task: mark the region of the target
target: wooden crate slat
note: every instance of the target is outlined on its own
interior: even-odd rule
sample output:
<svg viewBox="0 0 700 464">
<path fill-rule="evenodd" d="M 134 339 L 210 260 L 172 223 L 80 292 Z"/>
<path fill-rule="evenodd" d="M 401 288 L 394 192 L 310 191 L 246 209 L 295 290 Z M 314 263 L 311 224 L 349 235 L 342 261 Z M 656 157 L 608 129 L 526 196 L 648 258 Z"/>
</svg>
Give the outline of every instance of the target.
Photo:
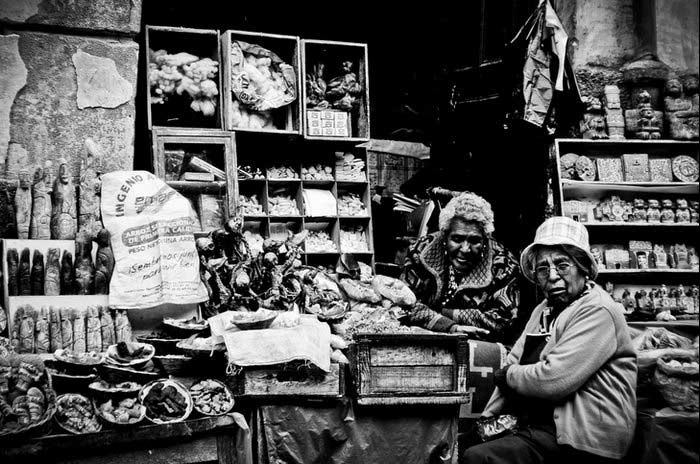
<svg viewBox="0 0 700 464">
<path fill-rule="evenodd" d="M 332 362 L 330 372 L 321 375 L 321 370 L 314 370 L 312 376 L 305 372 L 296 374 L 281 366 L 257 367 L 246 367 L 239 373 L 234 376 L 230 376 L 227 380 L 236 396 L 262 399 L 289 398 L 338 398 L 344 395 L 344 367 Z"/>
<path fill-rule="evenodd" d="M 374 347 L 370 348 L 370 355 L 373 366 L 404 366 L 408 364 L 413 365 L 427 366 L 442 365 L 453 365 L 455 361 L 455 353 L 444 347 L 422 347 L 418 346 L 404 347 L 397 346 L 395 347 Z"/>
<path fill-rule="evenodd" d="M 388 391 L 397 393 L 416 392 L 436 392 L 452 390 L 454 388 L 453 375 L 454 366 L 372 366 L 371 387 L 374 392 L 381 392 Z"/>
</svg>

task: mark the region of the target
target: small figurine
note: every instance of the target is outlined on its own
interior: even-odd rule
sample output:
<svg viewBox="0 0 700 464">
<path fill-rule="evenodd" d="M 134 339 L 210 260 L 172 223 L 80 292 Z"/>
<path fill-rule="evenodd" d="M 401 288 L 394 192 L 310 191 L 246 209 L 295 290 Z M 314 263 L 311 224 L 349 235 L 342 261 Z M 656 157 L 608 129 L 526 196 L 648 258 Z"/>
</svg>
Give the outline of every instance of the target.
<svg viewBox="0 0 700 464">
<path fill-rule="evenodd" d="M 45 168 L 38 167 L 35 172 L 33 190 L 33 199 L 29 237 L 32 239 L 51 239 L 51 234 L 50 223 L 52 208 L 51 189 L 53 185 L 53 177 L 51 173 L 52 165 L 51 161 L 46 160 Z"/>
<path fill-rule="evenodd" d="M 75 280 L 75 290 L 77 295 L 90 295 L 94 294 L 94 287 L 95 269 L 92 258 L 92 241 L 86 233 L 81 233 L 76 242 L 76 256 L 74 264 Z"/>
<path fill-rule="evenodd" d="M 126 310 L 116 310 L 115 321 L 115 337 L 116 343 L 123 342 L 132 342 L 132 329 L 127 314 Z"/>
<path fill-rule="evenodd" d="M 601 102 L 599 98 L 590 95 L 583 98 L 586 105 L 586 108 L 584 112 L 584 118 L 581 122 L 581 128 L 582 138 L 587 139 L 607 139 L 608 135 L 606 131 L 605 120 L 603 114 L 603 110 Z"/>
<path fill-rule="evenodd" d="M 101 183 L 95 165 L 95 161 L 96 157 L 103 158 L 99 147 L 91 138 L 85 139 L 85 148 L 86 156 L 81 162 L 79 197 L 79 231 L 83 231 L 87 232 L 90 238 L 94 239 L 101 228 L 100 211 L 100 203 Z"/>
<path fill-rule="evenodd" d="M 31 271 L 30 252 L 29 248 L 24 248 L 20 256 L 19 269 L 19 295 L 31 295 Z"/>
<path fill-rule="evenodd" d="M 660 306 L 663 310 L 667 310 L 671 308 L 671 302 L 668 289 L 666 285 L 662 283 L 660 290 L 659 289 Z"/>
<path fill-rule="evenodd" d="M 700 222 L 700 202 L 696 201 L 691 201 L 690 204 L 690 212 L 691 222 L 696 224 Z"/>
<path fill-rule="evenodd" d="M 639 310 L 643 311 L 647 311 L 648 309 L 649 303 L 649 299 L 648 299 L 646 290 L 642 289 L 641 290 L 635 293 L 636 306 Z"/>
<path fill-rule="evenodd" d="M 634 255 L 636 256 L 637 264 L 637 268 L 640 269 L 649 269 L 649 260 L 648 255 L 646 251 L 639 251 Z"/>
<path fill-rule="evenodd" d="M 689 257 L 686 245 L 682 244 L 677 244 L 672 247 L 672 252 L 677 269 L 690 269 Z"/>
<path fill-rule="evenodd" d="M 44 280 L 45 276 L 44 257 L 40 250 L 35 249 L 33 253 L 31 273 L 30 277 L 31 287 L 31 295 L 44 295 Z"/>
<path fill-rule="evenodd" d="M 580 156 L 575 153 L 567 153 L 560 157 L 560 173 L 562 179 L 576 179 L 576 162 Z"/>
<path fill-rule="evenodd" d="M 97 233 L 96 241 L 98 245 L 95 262 L 95 295 L 108 294 L 110 282 L 115 263 L 113 253 L 110 244 L 110 232 L 106 229 L 102 229 Z"/>
<path fill-rule="evenodd" d="M 594 258 L 596 266 L 597 266 L 598 270 L 603 270 L 605 269 L 605 265 L 603 259 L 602 253 L 598 247 L 593 247 L 592 249 L 591 247 L 591 252 Z"/>
<path fill-rule="evenodd" d="M 656 199 L 649 199 L 648 201 L 647 218 L 647 222 L 652 223 L 661 223 L 661 215 L 659 201 Z"/>
<path fill-rule="evenodd" d="M 636 306 L 636 302 L 633 298 L 629 289 L 625 288 L 622 294 L 622 304 L 625 309 L 625 314 L 629 314 L 633 312 Z"/>
<path fill-rule="evenodd" d="M 75 291 L 75 277 L 72 254 L 69 250 L 64 250 L 61 260 L 60 269 L 60 295 L 72 295 Z"/>
<path fill-rule="evenodd" d="M 626 222 L 630 222 L 633 216 L 634 212 L 633 203 L 631 202 L 625 202 L 627 201 L 623 202 L 623 221 Z"/>
<path fill-rule="evenodd" d="M 59 171 L 58 176 L 54 183 L 53 194 L 51 223 L 52 239 L 71 240 L 76 239 L 76 222 L 77 218 L 76 199 L 76 194 L 68 164 L 64 158 L 59 159 Z"/>
<path fill-rule="evenodd" d="M 692 288 L 691 293 L 693 301 L 694 311 L 695 314 L 698 314 L 700 311 L 700 287 L 697 285 L 693 285 Z"/>
<path fill-rule="evenodd" d="M 621 199 L 617 196 L 612 196 L 610 203 L 611 210 L 610 211 L 611 217 L 611 221 L 616 222 L 625 222 L 625 208 Z"/>
<path fill-rule="evenodd" d="M 45 268 L 45 273 L 43 294 L 50 296 L 60 295 L 60 266 L 59 262 L 60 250 L 59 248 L 49 248 L 47 252 L 47 256 Z"/>
<path fill-rule="evenodd" d="M 634 134 L 635 138 L 640 139 L 658 139 L 661 137 L 662 125 L 662 112 L 654 110 L 651 105 L 651 97 L 647 90 L 643 90 L 638 97 L 639 102 L 637 108 L 632 110 L 626 110 L 625 114 L 626 128 L 628 132 Z"/>
<path fill-rule="evenodd" d="M 19 239 L 28 239 L 32 212 L 32 194 L 30 189 L 31 185 L 30 180 L 29 171 L 24 168 L 19 171 L 19 176 L 15 196 L 15 213 L 17 229 L 17 235 Z"/>
<path fill-rule="evenodd" d="M 676 202 L 675 223 L 691 223 L 691 216 L 689 208 L 688 210 L 688 205 L 687 200 L 682 198 L 677 198 Z"/>
<path fill-rule="evenodd" d="M 624 133 L 625 125 L 623 113 L 621 108 L 620 95 L 620 89 L 615 85 L 606 85 L 604 88 L 604 92 L 605 116 L 609 134 L 609 138 L 612 140 L 620 140 L 625 138 Z"/>
<path fill-rule="evenodd" d="M 647 222 L 647 210 L 645 202 L 643 199 L 634 199 L 634 205 L 633 216 L 632 222 Z"/>
<path fill-rule="evenodd" d="M 654 263 L 654 267 L 658 269 L 667 269 L 669 268 L 668 264 L 668 260 L 666 252 L 663 246 L 656 243 L 653 248 L 652 254 Z"/>
<path fill-rule="evenodd" d="M 694 107 L 692 100 L 692 95 L 683 94 L 683 86 L 678 78 L 674 77 L 666 81 L 664 102 L 665 116 L 669 133 L 671 138 L 677 140 L 697 140 L 699 135 L 698 130 L 699 115 L 697 106 Z M 691 77 L 686 81 L 687 85 L 694 86 L 695 95 L 697 95 L 697 77 Z"/>
<path fill-rule="evenodd" d="M 672 208 L 673 204 L 672 200 L 668 199 L 662 199 L 662 207 L 660 215 L 661 215 L 661 223 L 675 223 L 675 216 L 674 212 Z"/>
<path fill-rule="evenodd" d="M 691 269 L 697 271 L 700 267 L 700 259 L 697 254 L 695 248 L 695 247 L 691 246 L 687 247 L 688 256 L 688 260 L 690 268 Z"/>
</svg>

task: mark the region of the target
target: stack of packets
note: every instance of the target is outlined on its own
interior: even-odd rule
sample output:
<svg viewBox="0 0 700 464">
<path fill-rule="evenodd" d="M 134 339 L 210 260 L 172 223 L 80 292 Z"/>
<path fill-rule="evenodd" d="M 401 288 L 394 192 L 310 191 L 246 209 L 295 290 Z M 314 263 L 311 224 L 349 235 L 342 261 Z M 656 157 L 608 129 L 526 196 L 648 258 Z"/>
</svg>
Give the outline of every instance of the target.
<svg viewBox="0 0 700 464">
<path fill-rule="evenodd" d="M 305 240 L 305 246 L 306 252 L 317 253 L 330 253 L 337 252 L 337 248 L 330 236 L 325 230 L 311 230 Z"/>
<path fill-rule="evenodd" d="M 325 165 L 318 164 L 306 167 L 302 167 L 301 172 L 301 176 L 302 180 L 333 180 L 333 176 L 332 167 Z"/>
<path fill-rule="evenodd" d="M 366 233 L 364 227 L 359 225 L 349 228 L 342 228 L 340 232 L 340 244 L 342 252 L 367 252 L 369 251 Z"/>
<path fill-rule="evenodd" d="M 337 206 L 335 198 L 330 190 L 316 189 L 304 189 L 302 193 L 306 216 L 335 216 L 337 212 Z"/>
<path fill-rule="evenodd" d="M 343 181 L 362 182 L 366 181 L 366 176 L 364 171 L 365 167 L 365 163 L 364 160 L 357 158 L 351 153 L 336 152 L 336 181 Z"/>
<path fill-rule="evenodd" d="M 268 179 L 299 179 L 299 176 L 296 171 L 292 168 L 288 166 L 275 166 L 267 168 L 267 175 Z"/>
<path fill-rule="evenodd" d="M 353 193 L 348 193 L 339 196 L 337 206 L 339 215 L 344 216 L 368 216 L 368 212 L 364 204 L 358 195 Z"/>
<path fill-rule="evenodd" d="M 291 196 L 280 193 L 276 193 L 268 198 L 269 210 L 269 214 L 277 216 L 292 216 L 300 214 L 295 201 Z"/>
<path fill-rule="evenodd" d="M 242 215 L 263 215 L 263 205 L 259 202 L 257 194 L 253 194 L 248 196 L 241 194 L 239 197 L 239 203 Z"/>
</svg>

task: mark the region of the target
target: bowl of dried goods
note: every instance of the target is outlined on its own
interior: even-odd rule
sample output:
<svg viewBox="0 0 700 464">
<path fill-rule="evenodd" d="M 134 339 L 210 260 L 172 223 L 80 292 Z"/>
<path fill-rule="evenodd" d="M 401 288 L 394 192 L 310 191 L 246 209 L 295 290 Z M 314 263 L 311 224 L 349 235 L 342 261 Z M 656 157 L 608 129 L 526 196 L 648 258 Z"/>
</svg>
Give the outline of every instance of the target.
<svg viewBox="0 0 700 464">
<path fill-rule="evenodd" d="M 193 401 L 188 391 L 183 385 L 176 381 L 169 379 L 159 379 L 145 385 L 139 392 L 138 399 L 146 408 L 146 417 L 152 422 L 156 424 L 163 424 L 180 422 L 186 419 L 191 413 L 193 409 Z"/>
<path fill-rule="evenodd" d="M 146 414 L 146 408 L 135 398 L 124 398 L 120 400 L 112 398 L 102 402 L 95 402 L 95 409 L 100 419 L 112 425 L 121 426 L 125 426 L 137 424 L 143 420 Z"/>
<path fill-rule="evenodd" d="M 135 398 L 143 385 L 133 381 L 127 381 L 116 383 L 110 383 L 104 380 L 100 379 L 89 384 L 88 389 L 89 387 L 90 396 L 97 401 L 100 402 L 107 399 L 113 399 L 117 400 L 125 398 Z"/>
<path fill-rule="evenodd" d="M 143 385 L 149 382 L 163 377 L 162 371 L 151 361 L 139 369 L 135 369 L 115 364 L 107 363 L 103 364 L 99 370 L 100 378 L 110 383 L 116 384 L 123 382 L 132 381 Z"/>
<path fill-rule="evenodd" d="M 156 355 L 162 355 L 177 354 L 177 343 L 184 339 L 181 337 L 177 337 L 165 332 L 157 331 L 159 332 L 152 332 L 147 335 L 142 335 L 136 336 L 136 341 L 153 345 L 156 351 Z"/>
<path fill-rule="evenodd" d="M 46 370 L 52 381 L 52 385 L 55 391 L 60 392 L 81 392 L 87 389 L 88 385 L 97 379 L 97 374 L 94 368 L 88 371 L 75 373 L 75 369 L 67 368 L 65 363 L 61 363 L 55 360 L 47 359 L 44 363 Z"/>
<path fill-rule="evenodd" d="M 56 362 L 56 366 L 64 372 L 71 374 L 81 374 L 86 375 L 94 372 L 95 368 L 101 365 L 105 360 L 103 355 L 94 351 L 86 352 L 75 352 L 69 349 L 59 349 L 52 353 Z"/>
<path fill-rule="evenodd" d="M 242 330 L 252 330 L 265 329 L 269 327 L 279 314 L 278 312 L 264 309 L 260 309 L 253 312 L 247 312 L 235 311 L 231 316 L 231 322 L 237 327 Z"/>
<path fill-rule="evenodd" d="M 91 401 L 86 397 L 82 395 L 73 393 L 68 393 L 58 396 L 56 401 L 57 405 L 57 409 L 54 418 L 59 427 L 68 432 L 75 434 L 79 434 L 97 432 L 101 430 L 102 426 L 98 419 Z"/>
<path fill-rule="evenodd" d="M 234 399 L 232 394 L 228 387 L 221 381 L 213 379 L 205 379 L 195 383 L 190 387 L 189 391 L 193 401 L 195 410 L 201 414 L 207 416 L 217 416 L 225 414 L 231 411 L 234 405 Z"/>
<path fill-rule="evenodd" d="M 106 362 L 112 364 L 133 369 L 139 369 L 144 367 L 152 358 L 155 354 L 155 348 L 151 344 L 136 342 L 121 342 L 109 346 L 106 352 Z"/>
<path fill-rule="evenodd" d="M 54 416 L 56 411 L 56 394 L 52 386 L 51 379 L 42 363 L 32 358 L 32 355 L 19 355 L 9 352 L 6 356 L 0 357 L 0 444 L 46 433 L 51 429 L 51 420 Z"/>
<path fill-rule="evenodd" d="M 205 320 L 194 317 L 187 319 L 164 318 L 163 323 L 166 331 L 174 336 L 181 337 L 188 337 L 194 334 L 201 334 L 209 328 L 209 323 Z"/>
</svg>

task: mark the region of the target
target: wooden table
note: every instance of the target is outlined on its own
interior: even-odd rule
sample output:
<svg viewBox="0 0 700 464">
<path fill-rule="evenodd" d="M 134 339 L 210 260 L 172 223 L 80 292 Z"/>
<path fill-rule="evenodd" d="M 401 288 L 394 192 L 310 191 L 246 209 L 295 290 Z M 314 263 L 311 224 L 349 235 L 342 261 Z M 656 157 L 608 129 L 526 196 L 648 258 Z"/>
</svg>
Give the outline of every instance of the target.
<svg viewBox="0 0 700 464">
<path fill-rule="evenodd" d="M 6 442 L 0 446 L 0 460 L 3 464 L 35 462 L 102 464 L 122 463 L 137 464 L 143 463 L 156 464 L 160 463 L 167 464 L 215 462 L 222 464 L 247 464 L 251 462 L 250 442 L 248 430 L 239 427 L 230 414 L 218 417 L 189 420 L 180 423 L 161 425 L 148 425 L 118 429 L 104 430 L 100 432 L 79 435 L 63 434 L 55 434 L 32 439 L 19 443 L 10 448 Z"/>
</svg>

